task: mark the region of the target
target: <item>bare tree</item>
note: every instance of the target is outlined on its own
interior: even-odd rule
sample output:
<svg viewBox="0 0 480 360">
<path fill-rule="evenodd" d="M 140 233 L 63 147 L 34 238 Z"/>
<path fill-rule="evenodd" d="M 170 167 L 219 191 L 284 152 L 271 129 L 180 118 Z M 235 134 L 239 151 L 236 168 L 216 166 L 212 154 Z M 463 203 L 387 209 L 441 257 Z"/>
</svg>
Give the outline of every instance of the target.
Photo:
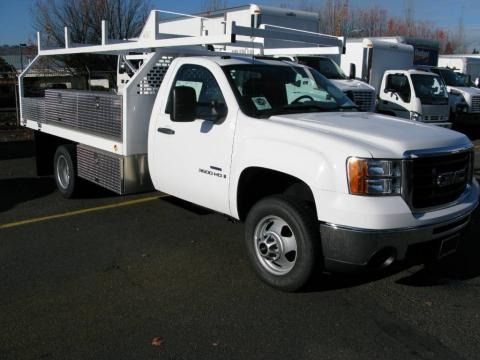
<svg viewBox="0 0 480 360">
<path fill-rule="evenodd" d="M 375 5 L 368 7 L 350 7 L 349 0 L 324 0 L 322 4 L 313 0 L 298 0 L 294 1 L 280 1 L 280 7 L 292 7 L 311 12 L 318 12 L 319 18 L 319 32 L 340 36 L 354 37 L 387 36 L 407 36 L 440 41 L 440 53 L 462 53 L 466 52 L 463 18 L 463 11 L 459 23 L 458 28 L 454 30 L 444 29 L 428 21 L 416 20 L 413 0 L 404 0 L 404 17 L 398 18 L 390 16 L 385 8 Z"/>
<path fill-rule="evenodd" d="M 149 0 L 37 0 L 32 9 L 34 17 L 34 28 L 43 34 L 42 40 L 52 45 L 61 46 L 65 43 L 64 30 L 65 25 L 69 28 L 70 40 L 72 44 L 99 44 L 101 40 L 101 20 L 106 20 L 108 24 L 108 39 L 128 39 L 139 35 L 151 8 Z M 86 54 L 79 56 L 66 56 L 59 58 L 68 68 L 89 72 L 95 70 L 115 71 L 116 65 L 116 58 L 111 56 L 94 56 Z"/>
<path fill-rule="evenodd" d="M 228 4 L 228 0 L 202 0 L 202 11 L 208 12 L 209 11 L 213 11 L 221 9 L 227 8 Z"/>
<path fill-rule="evenodd" d="M 37 0 L 33 9 L 35 17 L 35 29 L 45 34 L 52 41 L 59 45 L 64 44 L 64 26 L 69 26 L 71 41 L 75 43 L 98 43 L 101 38 L 101 20 L 108 20 L 108 37 L 114 39 L 126 39 L 139 35 L 151 8 L 149 0 L 78 0 L 74 1 L 64 0 Z"/>
</svg>

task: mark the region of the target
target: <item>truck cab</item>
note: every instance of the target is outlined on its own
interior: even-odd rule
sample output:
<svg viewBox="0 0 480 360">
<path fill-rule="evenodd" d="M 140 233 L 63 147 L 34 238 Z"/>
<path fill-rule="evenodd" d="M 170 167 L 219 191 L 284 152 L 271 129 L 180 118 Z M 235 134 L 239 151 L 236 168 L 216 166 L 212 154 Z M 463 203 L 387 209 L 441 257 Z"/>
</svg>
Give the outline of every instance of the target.
<svg viewBox="0 0 480 360">
<path fill-rule="evenodd" d="M 364 82 L 357 79 L 348 77 L 332 58 L 324 56 L 317 56 L 313 55 L 309 56 L 300 56 L 292 57 L 292 60 L 310 67 L 318 71 L 327 78 L 348 96 L 358 106 L 361 111 L 374 112 L 375 110 L 375 90 L 373 86 L 369 85 Z"/>
<path fill-rule="evenodd" d="M 247 253 L 257 274 L 269 285 L 285 290 L 296 289 L 308 280 L 320 253 L 324 268 L 330 271 L 347 271 L 388 266 L 395 261 L 405 259 L 409 248 L 429 243 L 438 245 L 438 256 L 445 256 L 456 248 L 459 233 L 468 223 L 469 215 L 478 203 L 478 185 L 472 177 L 472 145 L 463 134 L 409 120 L 358 111 L 349 98 L 325 78 L 307 67 L 289 62 L 232 56 L 176 58 L 165 77 L 155 102 L 150 120 L 148 148 L 150 172 L 156 189 L 245 221 Z"/>
<path fill-rule="evenodd" d="M 429 69 L 430 71 L 440 76 L 446 85 L 450 99 L 450 111 L 454 118 L 454 121 L 458 123 L 477 124 L 480 120 L 480 90 L 470 86 L 465 82 L 465 77 L 461 76 L 451 69 L 445 68 L 434 67 Z"/>
<path fill-rule="evenodd" d="M 379 99 L 377 107 L 377 111 L 381 113 L 437 125 L 447 127 L 452 127 L 449 121 L 449 100 L 446 88 L 442 80 L 438 75 L 428 72 L 416 70 L 387 70 L 383 76 L 379 93 Z"/>
</svg>

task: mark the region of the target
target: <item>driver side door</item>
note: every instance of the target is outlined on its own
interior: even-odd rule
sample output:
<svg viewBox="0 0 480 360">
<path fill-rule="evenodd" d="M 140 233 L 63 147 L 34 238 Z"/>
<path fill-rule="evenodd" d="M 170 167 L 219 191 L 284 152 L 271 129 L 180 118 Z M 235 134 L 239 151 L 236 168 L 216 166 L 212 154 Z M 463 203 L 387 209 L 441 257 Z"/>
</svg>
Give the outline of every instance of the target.
<svg viewBox="0 0 480 360">
<path fill-rule="evenodd" d="M 230 214 L 228 193 L 235 120 L 235 113 L 228 111 L 224 95 L 225 88 L 221 87 L 216 79 L 223 75 L 220 69 L 211 69 L 219 71 L 215 76 L 210 69 L 202 65 L 189 63 L 180 66 L 172 83 L 168 100 L 156 119 L 155 149 L 156 177 L 159 181 L 159 190 L 194 203 L 224 213 Z M 172 120 L 173 116 L 172 92 L 175 87 L 190 87 L 194 89 L 196 96 L 195 120 L 188 122 L 177 122 Z M 217 108 L 223 108 L 227 115 L 220 117 L 216 113 Z"/>
<path fill-rule="evenodd" d="M 378 109 L 382 113 L 391 113 L 398 117 L 406 118 L 410 118 L 410 111 L 409 109 L 411 101 L 412 93 L 409 78 L 403 74 L 388 74 L 386 80 L 385 87 L 379 94 L 380 99 Z"/>
</svg>

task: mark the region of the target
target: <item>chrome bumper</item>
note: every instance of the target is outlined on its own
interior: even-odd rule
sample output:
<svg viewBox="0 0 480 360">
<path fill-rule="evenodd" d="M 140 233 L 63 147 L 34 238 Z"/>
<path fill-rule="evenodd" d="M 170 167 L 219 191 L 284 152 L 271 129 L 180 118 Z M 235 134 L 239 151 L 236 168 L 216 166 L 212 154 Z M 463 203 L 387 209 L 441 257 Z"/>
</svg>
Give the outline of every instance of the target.
<svg viewBox="0 0 480 360">
<path fill-rule="evenodd" d="M 383 261 L 387 265 L 396 260 L 401 260 L 405 259 L 409 246 L 416 244 L 438 241 L 439 249 L 441 243 L 457 238 L 470 222 L 471 212 L 447 221 L 426 226 L 411 228 L 380 230 L 371 230 L 345 227 L 332 224 L 320 224 L 320 229 L 325 268 L 331 271 L 354 271 L 371 268 L 379 268 Z M 385 261 L 381 258 L 385 257 Z"/>
</svg>

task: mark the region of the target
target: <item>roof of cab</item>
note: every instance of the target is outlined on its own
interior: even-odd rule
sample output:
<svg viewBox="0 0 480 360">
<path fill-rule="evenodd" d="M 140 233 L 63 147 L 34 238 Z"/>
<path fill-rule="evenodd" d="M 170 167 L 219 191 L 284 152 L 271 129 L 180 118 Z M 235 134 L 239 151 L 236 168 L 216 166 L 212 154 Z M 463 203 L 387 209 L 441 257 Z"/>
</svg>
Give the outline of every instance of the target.
<svg viewBox="0 0 480 360">
<path fill-rule="evenodd" d="M 227 55 L 229 56 L 208 56 L 204 57 L 216 62 L 219 66 L 250 64 L 274 65 L 279 66 L 291 66 L 293 65 L 300 66 L 302 65 L 294 64 L 288 62 L 280 60 L 255 57 L 244 55 L 233 56 Z"/>
</svg>

